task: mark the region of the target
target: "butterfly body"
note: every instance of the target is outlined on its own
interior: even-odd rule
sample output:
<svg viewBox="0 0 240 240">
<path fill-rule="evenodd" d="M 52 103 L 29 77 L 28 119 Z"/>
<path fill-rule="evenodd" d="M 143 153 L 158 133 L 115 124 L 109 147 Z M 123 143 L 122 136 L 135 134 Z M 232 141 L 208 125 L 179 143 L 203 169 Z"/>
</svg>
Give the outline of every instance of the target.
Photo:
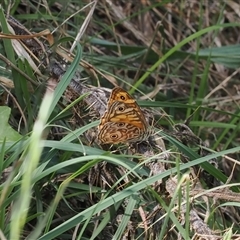
<svg viewBox="0 0 240 240">
<path fill-rule="evenodd" d="M 124 90 L 116 86 L 112 91 L 111 95 L 109 99 L 107 109 L 101 119 L 98 129 L 98 138 L 102 144 L 116 144 L 122 142 L 135 142 L 142 141 L 146 140 L 149 136 L 148 125 L 144 116 L 140 108 L 134 99 Z"/>
</svg>

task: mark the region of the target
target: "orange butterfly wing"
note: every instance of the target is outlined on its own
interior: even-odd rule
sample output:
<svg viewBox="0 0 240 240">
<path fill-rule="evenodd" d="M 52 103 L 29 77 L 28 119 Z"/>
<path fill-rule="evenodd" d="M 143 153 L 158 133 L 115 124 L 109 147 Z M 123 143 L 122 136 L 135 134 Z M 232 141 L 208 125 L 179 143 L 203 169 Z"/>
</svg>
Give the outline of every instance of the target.
<svg viewBox="0 0 240 240">
<path fill-rule="evenodd" d="M 99 133 L 98 134 L 98 139 L 103 143 L 135 142 L 144 139 L 146 134 L 148 125 L 144 116 L 140 108 L 134 99 L 124 90 L 118 87 L 113 89 L 109 99 L 107 109 L 101 119 L 98 129 Z"/>
</svg>

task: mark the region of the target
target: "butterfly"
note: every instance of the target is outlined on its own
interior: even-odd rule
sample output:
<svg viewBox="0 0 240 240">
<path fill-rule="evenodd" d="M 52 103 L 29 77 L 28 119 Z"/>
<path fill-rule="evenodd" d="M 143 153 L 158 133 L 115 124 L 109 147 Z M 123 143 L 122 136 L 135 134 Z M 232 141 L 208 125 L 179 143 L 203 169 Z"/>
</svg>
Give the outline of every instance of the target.
<svg viewBox="0 0 240 240">
<path fill-rule="evenodd" d="M 119 87 L 115 87 L 112 91 L 108 102 L 106 111 L 102 117 L 100 123 L 98 127 L 98 140 L 103 144 L 115 144 L 125 142 L 140 142 L 148 139 L 153 132 L 149 130 L 149 126 L 142 111 L 136 102 L 126 91 Z"/>
</svg>

